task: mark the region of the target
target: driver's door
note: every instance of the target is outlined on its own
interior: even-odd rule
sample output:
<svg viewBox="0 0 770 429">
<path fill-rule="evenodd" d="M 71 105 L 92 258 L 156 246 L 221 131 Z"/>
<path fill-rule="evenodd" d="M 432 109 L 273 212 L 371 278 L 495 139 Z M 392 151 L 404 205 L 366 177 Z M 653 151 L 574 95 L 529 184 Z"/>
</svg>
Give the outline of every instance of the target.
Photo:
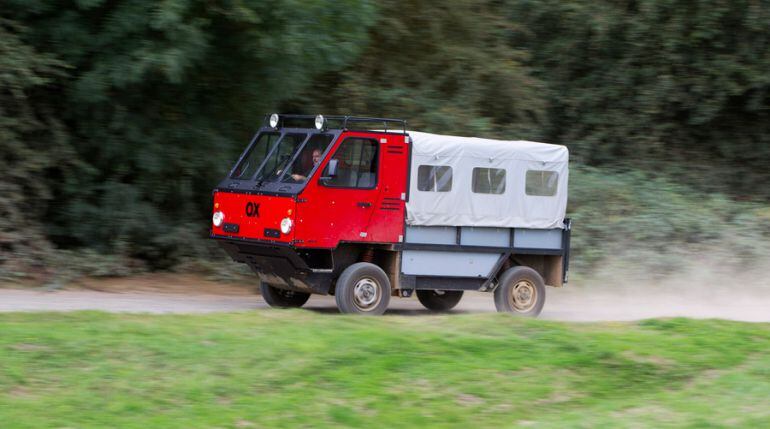
<svg viewBox="0 0 770 429">
<path fill-rule="evenodd" d="M 298 199 L 297 210 L 297 244 L 304 247 L 336 247 L 340 241 L 371 241 L 367 229 L 378 199 L 379 191 L 378 187 L 380 156 L 378 140 L 362 135 L 344 136 L 323 165 L 320 176 L 312 181 Z M 330 171 L 330 164 L 336 163 L 336 171 Z"/>
</svg>

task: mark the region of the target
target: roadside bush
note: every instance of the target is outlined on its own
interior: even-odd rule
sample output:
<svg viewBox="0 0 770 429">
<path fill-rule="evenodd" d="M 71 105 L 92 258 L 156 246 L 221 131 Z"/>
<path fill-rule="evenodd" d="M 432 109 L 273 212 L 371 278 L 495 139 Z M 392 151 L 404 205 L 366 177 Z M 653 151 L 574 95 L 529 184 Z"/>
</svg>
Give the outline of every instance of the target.
<svg viewBox="0 0 770 429">
<path fill-rule="evenodd" d="M 571 169 L 568 215 L 573 219 L 572 260 L 575 271 L 584 275 L 606 263 L 620 264 L 651 276 L 660 276 L 672 273 L 706 254 L 732 266 L 750 266 L 770 254 L 770 247 L 766 243 L 770 237 L 770 207 L 754 203 L 736 202 L 720 194 L 706 194 L 676 183 L 672 179 L 638 171 L 621 171 L 577 165 Z"/>
</svg>

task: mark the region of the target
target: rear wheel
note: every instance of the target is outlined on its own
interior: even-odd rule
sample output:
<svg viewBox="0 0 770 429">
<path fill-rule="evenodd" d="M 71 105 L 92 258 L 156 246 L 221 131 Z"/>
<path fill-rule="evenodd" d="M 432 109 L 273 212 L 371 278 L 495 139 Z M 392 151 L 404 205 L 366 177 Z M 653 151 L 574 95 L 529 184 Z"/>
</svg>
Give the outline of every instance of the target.
<svg viewBox="0 0 770 429">
<path fill-rule="evenodd" d="M 545 286 L 544 281 L 538 272 L 529 267 L 522 266 L 518 266 L 506 270 L 502 275 L 498 286 L 494 292 L 494 300 L 496 308 L 500 312 L 507 312 L 530 317 L 535 317 L 539 315 L 545 303 Z"/>
<path fill-rule="evenodd" d="M 279 308 L 297 308 L 303 306 L 308 300 L 311 294 L 288 290 L 280 289 L 263 282 L 260 285 L 260 291 L 263 298 L 269 306 Z"/>
<path fill-rule="evenodd" d="M 417 290 L 416 293 L 418 299 L 423 306 L 430 310 L 441 312 L 450 310 L 458 304 L 463 295 L 463 291 L 423 290 Z"/>
<path fill-rule="evenodd" d="M 335 294 L 335 299 L 340 312 L 347 313 L 373 315 L 380 315 L 384 313 L 389 303 L 390 295 L 390 283 L 384 271 L 379 267 L 371 263 L 361 262 L 352 265 L 343 271 L 336 283 Z"/>
</svg>

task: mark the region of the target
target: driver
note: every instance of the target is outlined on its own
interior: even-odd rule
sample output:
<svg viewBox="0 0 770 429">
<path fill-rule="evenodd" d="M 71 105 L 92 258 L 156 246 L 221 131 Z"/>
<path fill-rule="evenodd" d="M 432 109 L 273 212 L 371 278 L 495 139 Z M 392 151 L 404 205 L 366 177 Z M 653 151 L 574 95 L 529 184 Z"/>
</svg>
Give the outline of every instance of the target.
<svg viewBox="0 0 770 429">
<path fill-rule="evenodd" d="M 322 154 L 321 149 L 317 148 L 313 150 L 312 155 L 313 165 L 309 170 L 308 168 L 308 173 L 316 166 L 320 163 Z M 308 179 L 306 175 L 299 174 L 291 174 L 291 178 L 299 182 L 303 182 Z"/>
</svg>

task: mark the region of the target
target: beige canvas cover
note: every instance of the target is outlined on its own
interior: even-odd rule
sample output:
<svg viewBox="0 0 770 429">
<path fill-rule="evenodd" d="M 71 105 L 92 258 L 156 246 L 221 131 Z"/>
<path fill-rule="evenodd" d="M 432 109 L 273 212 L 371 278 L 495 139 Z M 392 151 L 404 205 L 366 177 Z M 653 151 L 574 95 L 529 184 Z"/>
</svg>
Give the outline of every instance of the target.
<svg viewBox="0 0 770 429">
<path fill-rule="evenodd" d="M 563 228 L 567 202 L 568 184 L 568 150 L 564 146 L 526 141 L 511 141 L 441 135 L 409 131 L 412 147 L 410 195 L 407 205 L 407 225 L 427 225 L 535 228 L 540 229 Z M 451 167 L 451 189 L 447 192 L 419 190 L 419 166 Z M 473 192 L 474 168 L 479 168 L 475 175 L 482 176 L 497 172 L 497 191 L 504 189 L 501 194 Z M 540 190 L 532 183 L 527 187 L 528 170 L 531 182 L 539 180 L 552 191 L 554 195 L 539 195 Z M 447 190 L 447 183 L 436 184 L 431 187 Z M 500 168 L 505 170 L 503 182 Z M 431 180 L 438 180 L 435 174 Z M 441 178 L 446 179 L 446 173 Z"/>
</svg>

